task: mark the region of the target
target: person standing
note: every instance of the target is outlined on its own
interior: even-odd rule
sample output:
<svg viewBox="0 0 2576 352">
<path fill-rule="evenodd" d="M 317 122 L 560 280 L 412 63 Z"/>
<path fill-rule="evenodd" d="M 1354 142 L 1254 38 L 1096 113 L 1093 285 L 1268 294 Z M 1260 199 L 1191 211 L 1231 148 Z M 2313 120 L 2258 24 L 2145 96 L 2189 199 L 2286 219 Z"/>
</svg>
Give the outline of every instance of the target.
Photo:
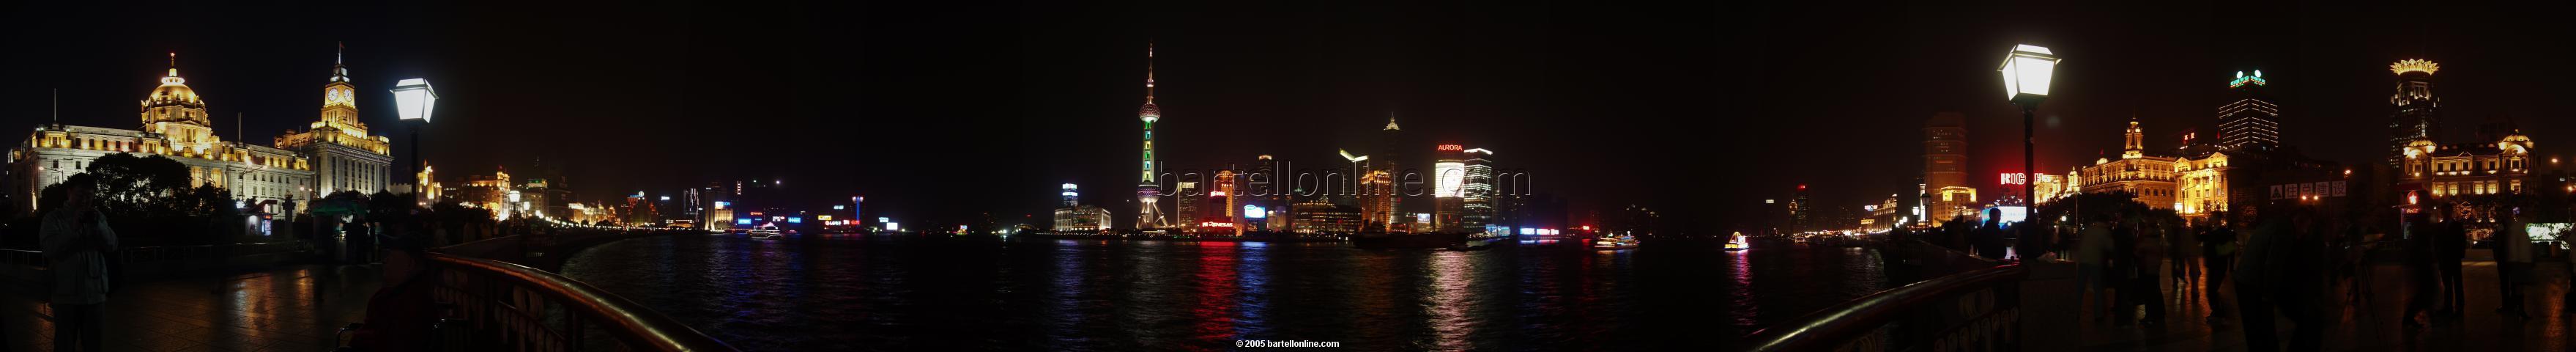
<svg viewBox="0 0 2576 352">
<path fill-rule="evenodd" d="M 2500 289 L 2500 306 L 2496 312 L 2507 317 L 2526 319 L 2531 318 L 2525 311 L 2525 295 L 2520 288 L 2531 262 L 2528 237 L 2525 231 L 2520 228 L 2520 220 L 2507 216 L 2508 220 L 2493 232 L 2494 238 L 2491 248 L 2494 254 Z"/>
<path fill-rule="evenodd" d="M 2416 320 L 2419 315 L 2427 322 L 2439 321 L 2437 305 L 2447 301 L 2439 296 L 2443 291 L 2436 266 L 2439 257 L 2435 237 L 2436 225 L 2429 222 L 2430 217 L 2420 214 L 2408 215 L 2405 271 L 2409 288 L 2405 312 L 2401 317 L 2404 326 L 2411 329 L 2423 326 Z"/>
<path fill-rule="evenodd" d="M 50 297 L 53 316 L 55 351 L 100 351 L 104 338 L 104 307 L 109 289 L 109 269 L 104 254 L 117 248 L 117 236 L 94 205 L 95 177 L 84 173 L 73 175 L 61 184 L 65 197 L 61 207 L 44 215 L 40 231 L 41 248 L 54 276 L 54 288 Z"/>
<path fill-rule="evenodd" d="M 2276 215 L 2268 211 L 2257 229 L 2246 240 L 2244 254 L 2236 264 L 2235 280 L 2248 350 L 2269 351 L 2282 349 L 2274 323 L 2276 313 L 2290 319 L 2295 326 L 2288 348 L 2297 351 L 2316 351 L 2322 339 L 2322 315 L 2317 310 L 2316 301 L 2324 297 L 2316 288 L 2322 284 L 2322 240 L 2315 230 L 2314 217 L 2306 208 L 2286 210 L 2294 214 Z"/>
<path fill-rule="evenodd" d="M 2211 222 L 2202 232 L 2200 242 L 2203 251 L 2202 264 L 2204 275 L 2203 293 L 2210 305 L 2210 315 L 2205 319 L 2214 324 L 2222 321 L 2236 308 L 2222 297 L 2221 287 L 2228 282 L 2229 275 L 2233 268 L 2232 261 L 2238 250 L 2235 232 L 2230 226 L 2234 223 L 2230 213 L 2222 211 L 2211 216 Z"/>
<path fill-rule="evenodd" d="M 2111 244 L 2106 261 L 2111 285 L 2116 288 L 2115 307 L 2112 317 L 2116 326 L 2125 327 L 2133 325 L 2137 319 L 2136 301 L 2146 293 L 2140 291 L 2134 281 L 2140 279 L 2138 275 L 2140 263 L 2137 254 L 2138 220 L 2133 210 L 2119 216 L 2112 229 Z"/>
<path fill-rule="evenodd" d="M 2167 251 L 2171 256 L 2171 272 L 2175 281 L 2174 291 L 2177 296 L 2187 297 L 2196 292 L 2200 286 L 2197 282 L 2201 274 L 2198 264 L 2200 249 L 2198 241 L 2185 222 L 2168 220 L 2165 224 L 2165 237 L 2168 242 Z"/>
<path fill-rule="evenodd" d="M 2079 283 L 2095 303 L 2085 306 L 2089 311 L 2094 307 L 2103 307 L 2098 311 L 2097 320 L 2106 320 L 2111 318 L 2110 285 L 2111 280 L 2107 265 L 2112 240 L 2111 229 L 2113 227 L 2110 216 L 2106 214 L 2092 214 L 2081 230 L 2076 258 L 2079 266 Z"/>
<path fill-rule="evenodd" d="M 2163 325 L 2165 307 L 2161 289 L 2158 271 L 2166 268 L 2163 263 L 2167 254 L 2161 221 L 2143 219 L 2137 223 L 2138 229 L 2134 232 L 2141 237 L 2134 241 L 2134 255 L 2138 264 L 2131 267 L 2137 271 L 2131 285 L 2131 290 L 2137 293 L 2129 305 L 2121 306 L 2124 311 L 2132 306 L 2141 305 L 2145 307 L 2145 316 L 2139 323 L 2144 326 L 2155 327 Z"/>
<path fill-rule="evenodd" d="M 2435 232 L 2443 237 L 2436 238 L 2441 254 L 2436 263 L 2440 271 L 2447 301 L 2442 310 L 2445 320 L 2456 323 L 2465 313 L 2464 283 L 2462 273 L 2462 266 L 2469 243 L 2466 234 L 2465 224 L 2460 221 L 2445 221 L 2441 231 Z"/>
</svg>

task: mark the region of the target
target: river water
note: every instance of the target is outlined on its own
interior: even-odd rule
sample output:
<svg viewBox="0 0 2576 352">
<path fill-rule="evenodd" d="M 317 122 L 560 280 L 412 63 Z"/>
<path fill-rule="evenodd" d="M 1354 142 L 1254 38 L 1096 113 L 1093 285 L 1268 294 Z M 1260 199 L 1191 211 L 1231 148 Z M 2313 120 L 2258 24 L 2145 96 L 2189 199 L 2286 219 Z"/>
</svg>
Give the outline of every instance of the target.
<svg viewBox="0 0 2576 352">
<path fill-rule="evenodd" d="M 884 236 L 804 236 L 778 240 L 749 239 L 736 235 L 686 235 L 629 239 L 593 247 L 569 259 L 564 274 L 651 307 L 743 350 L 1231 350 L 1238 340 L 1291 340 L 1329 342 L 1365 350 L 1596 350 L 1709 349 L 1741 333 L 1739 302 L 1768 302 L 1769 297 L 1739 299 L 1732 291 L 1751 272 L 1753 286 L 1774 287 L 1767 271 L 1731 269 L 1748 261 L 1711 245 L 1653 245 L 1622 251 L 1506 246 L 1476 252 L 1355 249 L 1339 243 L 1260 243 L 1060 240 L 1006 241 Z M 1749 263 L 1833 261 L 1831 257 L 1794 256 L 1774 260 L 1755 253 Z M 1748 316 L 1755 322 L 1775 316 L 1767 312 Z"/>
</svg>

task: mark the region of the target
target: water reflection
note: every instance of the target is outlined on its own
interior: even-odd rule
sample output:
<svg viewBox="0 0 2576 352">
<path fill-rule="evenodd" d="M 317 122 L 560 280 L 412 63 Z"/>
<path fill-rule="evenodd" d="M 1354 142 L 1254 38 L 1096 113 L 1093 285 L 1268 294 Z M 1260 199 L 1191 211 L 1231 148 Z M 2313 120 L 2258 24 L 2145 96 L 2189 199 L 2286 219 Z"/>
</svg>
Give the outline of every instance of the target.
<svg viewBox="0 0 2576 352">
<path fill-rule="evenodd" d="M 927 237 L 860 236 L 766 240 L 713 235 L 645 238 L 610 243 L 581 252 L 566 263 L 567 275 L 642 303 L 745 350 L 1107 350 L 1230 349 L 1234 340 L 1340 341 L 1344 346 L 1372 350 L 1636 349 L 1676 343 L 1700 343 L 1711 316 L 1727 311 L 1707 293 L 1723 279 L 1715 272 L 1717 249 L 1648 248 L 1604 254 L 1587 250 L 1507 247 L 1473 252 L 1361 250 L 1334 243 L 1285 243 L 1044 241 L 1004 242 Z M 1648 333 L 1650 329 L 1672 329 L 1676 334 Z"/>
</svg>

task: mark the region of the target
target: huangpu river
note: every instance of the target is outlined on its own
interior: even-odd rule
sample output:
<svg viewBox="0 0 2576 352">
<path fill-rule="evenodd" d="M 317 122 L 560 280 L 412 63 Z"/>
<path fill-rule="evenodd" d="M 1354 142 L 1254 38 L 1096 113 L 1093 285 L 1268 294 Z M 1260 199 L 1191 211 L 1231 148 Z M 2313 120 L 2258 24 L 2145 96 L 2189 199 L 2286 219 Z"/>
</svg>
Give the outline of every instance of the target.
<svg viewBox="0 0 2576 352">
<path fill-rule="evenodd" d="M 564 274 L 646 305 L 746 351 L 827 350 L 1232 350 L 1239 340 L 1332 342 L 1364 350 L 1596 350 L 1711 349 L 1747 330 L 1743 322 L 1773 319 L 1772 313 L 1743 316 L 1735 304 L 1764 301 L 1740 297 L 1748 263 L 1836 261 L 1842 254 L 1773 258 L 1724 252 L 1715 244 L 1648 245 L 1624 251 L 1510 245 L 1475 251 L 1359 249 L 1340 243 L 1268 243 L 969 239 L 891 235 L 797 235 L 782 239 L 754 239 L 725 233 L 626 239 L 586 249 L 567 261 Z M 1782 278 L 1756 277 L 1749 283 L 1769 287 Z"/>
</svg>

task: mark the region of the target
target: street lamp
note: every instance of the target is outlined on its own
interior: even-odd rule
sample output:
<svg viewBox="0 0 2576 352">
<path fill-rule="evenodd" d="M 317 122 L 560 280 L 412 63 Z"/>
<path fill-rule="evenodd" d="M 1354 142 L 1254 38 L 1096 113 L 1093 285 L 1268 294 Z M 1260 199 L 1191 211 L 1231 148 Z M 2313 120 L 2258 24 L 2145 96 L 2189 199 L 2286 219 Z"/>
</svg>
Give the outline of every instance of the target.
<svg viewBox="0 0 2576 352">
<path fill-rule="evenodd" d="M 2054 67 L 2060 61 L 2047 48 L 2020 43 L 2010 51 L 1999 69 L 2009 100 L 2020 107 L 2024 118 L 2025 136 L 2025 175 L 2035 174 L 2035 132 L 2034 113 L 2036 106 L 2048 96 Z M 2024 182 L 2024 196 L 2035 194 L 2035 183 Z M 2033 218 L 2036 208 L 2025 204 L 2025 219 Z M 2021 235 L 2023 243 L 2030 243 L 2033 236 Z"/>
<path fill-rule="evenodd" d="M 411 152 L 413 195 L 417 198 L 423 194 L 421 189 L 427 186 L 419 173 L 421 166 L 419 142 L 419 132 L 430 121 L 437 96 L 428 81 L 422 78 L 401 79 L 391 91 L 395 95 L 399 116 L 402 121 L 420 121 L 411 127 Z"/>
</svg>

